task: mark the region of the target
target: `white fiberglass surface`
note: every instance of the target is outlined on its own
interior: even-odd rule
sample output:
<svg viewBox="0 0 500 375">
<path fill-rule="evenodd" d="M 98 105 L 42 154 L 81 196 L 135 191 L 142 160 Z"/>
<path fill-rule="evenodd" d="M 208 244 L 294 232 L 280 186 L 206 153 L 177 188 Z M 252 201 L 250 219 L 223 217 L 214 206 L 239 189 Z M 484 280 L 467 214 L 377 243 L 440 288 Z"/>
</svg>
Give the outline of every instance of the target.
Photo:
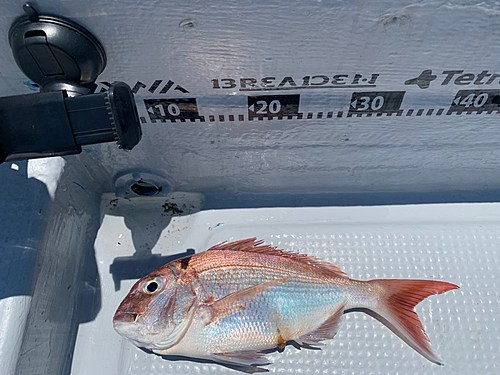
<svg viewBox="0 0 500 375">
<path fill-rule="evenodd" d="M 282 353 L 274 352 L 268 356 L 273 363 L 266 367 L 270 372 L 316 374 L 494 374 L 499 372 L 500 324 L 498 318 L 500 277 L 500 204 L 462 204 L 406 206 L 289 208 L 232 209 L 194 212 L 197 205 L 169 204 L 165 199 L 133 202 L 125 200 L 115 201 L 111 195 L 104 195 L 102 202 L 102 224 L 96 239 L 95 248 L 101 288 L 101 306 L 95 320 L 80 325 L 72 367 L 73 375 L 106 374 L 193 374 L 204 373 L 237 374 L 236 370 L 215 363 L 181 358 L 170 360 L 142 351 L 115 333 L 112 326 L 112 317 L 117 307 L 139 276 L 134 274 L 143 264 L 148 255 L 159 260 L 180 254 L 198 253 L 221 241 L 256 237 L 280 248 L 316 256 L 335 264 L 353 278 L 364 280 L 376 278 L 416 278 L 448 281 L 459 285 L 461 289 L 430 297 L 418 305 L 416 310 L 437 353 L 446 365 L 440 366 L 431 363 L 418 354 L 378 321 L 360 312 L 346 314 L 339 333 L 320 350 L 300 350 L 288 345 Z"/>
</svg>

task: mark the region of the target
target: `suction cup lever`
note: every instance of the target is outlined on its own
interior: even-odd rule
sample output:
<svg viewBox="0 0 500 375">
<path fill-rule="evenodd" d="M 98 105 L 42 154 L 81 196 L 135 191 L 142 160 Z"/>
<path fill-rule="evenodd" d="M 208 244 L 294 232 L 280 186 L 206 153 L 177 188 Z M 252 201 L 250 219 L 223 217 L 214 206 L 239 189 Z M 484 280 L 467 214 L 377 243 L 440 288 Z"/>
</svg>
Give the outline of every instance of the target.
<svg viewBox="0 0 500 375">
<path fill-rule="evenodd" d="M 73 96 L 71 86 L 75 89 L 75 94 L 88 93 L 89 89 L 82 89 L 79 85 L 91 84 L 104 69 L 106 65 L 106 55 L 103 47 L 96 37 L 87 30 L 74 22 L 61 17 L 41 15 L 29 4 L 25 4 L 23 8 L 27 15 L 14 22 L 9 32 L 9 41 L 16 61 L 19 67 L 27 77 L 41 86 L 41 91 L 51 91 L 63 88 L 67 91 L 69 96 Z M 66 83 L 66 87 L 60 85 Z"/>
<path fill-rule="evenodd" d="M 81 145 L 113 141 L 118 141 L 119 147 L 130 151 L 139 141 L 142 135 L 134 98 L 129 86 L 124 83 L 115 83 L 106 93 L 88 94 L 97 77 L 106 67 L 106 55 L 104 49 L 96 37 L 87 30 L 74 22 L 61 17 L 41 15 L 29 4 L 25 4 L 23 8 L 27 16 L 19 19 L 13 23 L 9 32 L 9 40 L 16 63 L 26 76 L 39 85 L 41 89 L 41 93 L 0 98 L 0 162 L 11 160 L 81 153 Z"/>
</svg>

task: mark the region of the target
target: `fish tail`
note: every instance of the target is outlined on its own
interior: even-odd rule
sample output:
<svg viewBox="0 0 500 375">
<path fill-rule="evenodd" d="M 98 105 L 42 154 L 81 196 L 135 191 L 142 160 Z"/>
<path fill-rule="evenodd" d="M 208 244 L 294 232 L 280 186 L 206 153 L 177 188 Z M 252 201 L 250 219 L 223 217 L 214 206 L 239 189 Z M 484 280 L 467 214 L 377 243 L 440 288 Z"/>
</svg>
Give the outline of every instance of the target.
<svg viewBox="0 0 500 375">
<path fill-rule="evenodd" d="M 440 294 L 453 289 L 458 289 L 458 286 L 450 283 L 438 281 L 416 280 L 399 280 L 382 279 L 378 280 L 372 280 L 368 282 L 373 289 L 378 292 L 379 297 L 375 307 L 371 308 L 366 312 L 382 322 L 409 345 L 426 358 L 432 362 L 437 364 L 442 365 L 441 361 L 432 350 L 430 341 L 414 309 L 417 304 L 429 296 L 436 294 Z"/>
</svg>

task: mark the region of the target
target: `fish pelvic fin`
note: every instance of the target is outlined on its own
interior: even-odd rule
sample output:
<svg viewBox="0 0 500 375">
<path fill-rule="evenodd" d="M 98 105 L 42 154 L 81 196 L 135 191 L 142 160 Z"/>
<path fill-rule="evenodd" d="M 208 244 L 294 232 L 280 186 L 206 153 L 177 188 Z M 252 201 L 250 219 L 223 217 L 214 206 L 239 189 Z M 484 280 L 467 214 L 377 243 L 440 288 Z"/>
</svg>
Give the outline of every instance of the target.
<svg viewBox="0 0 500 375">
<path fill-rule="evenodd" d="M 232 352 L 226 353 L 215 353 L 211 354 L 209 358 L 215 361 L 225 363 L 246 367 L 247 366 L 252 366 L 250 367 L 267 365 L 271 363 L 265 356 L 262 352 L 254 350 L 245 350 L 243 351 Z"/>
<path fill-rule="evenodd" d="M 317 345 L 323 340 L 333 339 L 340 327 L 341 322 L 344 310 L 346 304 L 344 303 L 339 306 L 337 310 L 317 328 L 313 331 L 302 336 L 294 340 L 299 344 L 303 346 L 305 345 L 309 346 L 313 345 Z"/>
<path fill-rule="evenodd" d="M 415 350 L 430 361 L 437 364 L 442 365 L 442 362 L 432 350 L 430 341 L 414 309 L 417 304 L 429 296 L 436 294 L 441 294 L 450 290 L 458 289 L 459 287 L 453 284 L 439 281 L 419 280 L 400 280 L 381 279 L 368 281 L 369 285 L 380 292 L 380 298 L 377 307 L 363 312 L 368 313 L 383 323 Z"/>
</svg>

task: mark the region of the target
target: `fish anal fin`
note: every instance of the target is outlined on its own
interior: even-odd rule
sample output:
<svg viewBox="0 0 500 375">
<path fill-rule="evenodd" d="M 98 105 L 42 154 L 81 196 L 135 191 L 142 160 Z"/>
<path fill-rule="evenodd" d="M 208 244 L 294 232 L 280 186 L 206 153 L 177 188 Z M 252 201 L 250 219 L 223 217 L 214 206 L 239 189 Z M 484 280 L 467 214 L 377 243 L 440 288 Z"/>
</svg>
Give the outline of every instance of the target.
<svg viewBox="0 0 500 375">
<path fill-rule="evenodd" d="M 267 291 L 286 281 L 290 280 L 290 277 L 286 277 L 270 281 L 250 287 L 246 288 L 230 294 L 218 300 L 206 305 L 209 309 L 211 313 L 211 319 L 210 324 L 220 319 L 234 314 L 245 309 L 257 298 Z"/>
<path fill-rule="evenodd" d="M 339 329 L 341 321 L 345 306 L 345 302 L 338 307 L 338 309 L 317 328 L 313 331 L 299 337 L 295 341 L 301 345 L 318 345 L 321 341 L 331 339 L 335 336 Z"/>
<path fill-rule="evenodd" d="M 346 275 L 340 268 L 313 256 L 280 250 L 276 247 L 268 245 L 262 245 L 264 241 L 253 238 L 242 240 L 228 243 L 223 242 L 212 247 L 208 250 L 221 250 L 244 251 L 269 255 L 286 258 L 306 264 L 313 267 L 331 277 L 347 278 Z"/>
<path fill-rule="evenodd" d="M 217 362 L 221 362 L 235 365 L 240 366 L 258 366 L 267 365 L 271 363 L 265 356 L 262 352 L 254 350 L 244 350 L 246 351 L 241 351 L 225 353 L 212 353 L 209 358 Z"/>
</svg>

